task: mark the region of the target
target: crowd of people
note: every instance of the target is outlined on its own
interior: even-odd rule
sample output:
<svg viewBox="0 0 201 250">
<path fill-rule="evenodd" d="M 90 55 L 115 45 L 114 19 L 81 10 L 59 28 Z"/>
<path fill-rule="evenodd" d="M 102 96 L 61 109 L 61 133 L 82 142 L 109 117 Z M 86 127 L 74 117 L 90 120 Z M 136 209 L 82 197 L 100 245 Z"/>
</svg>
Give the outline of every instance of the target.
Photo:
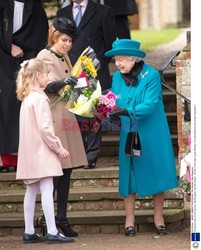
<svg viewBox="0 0 201 250">
<path fill-rule="evenodd" d="M 119 1 L 105 1 L 105 5 L 89 0 L 72 0 L 70 4 L 58 10 L 51 26 L 48 28 L 48 19 L 40 1 L 24 0 L 0 1 L 0 87 L 0 152 L 2 160 L 8 165 L 17 166 L 16 178 L 23 181 L 27 186 L 24 201 L 24 209 L 25 231 L 23 237 L 23 243 L 44 242 L 51 243 L 64 243 L 73 242 L 78 233 L 72 230 L 68 222 L 67 207 L 71 174 L 74 168 L 81 167 L 88 169 L 95 169 L 101 146 L 101 126 L 95 134 L 90 128 L 86 131 L 66 131 L 61 129 L 60 123 L 63 118 L 80 123 L 84 118 L 80 116 L 76 116 L 65 108 L 64 102 L 59 102 L 53 110 L 49 108 L 62 88 L 66 86 L 74 88 L 78 81 L 70 72 L 83 50 L 89 46 L 94 50 L 101 65 L 97 76 L 103 91 L 110 89 L 119 97 L 116 102 L 117 108 L 109 114 L 111 120 L 117 117 L 121 120 L 119 159 L 119 191 L 123 198 L 126 212 L 125 229 L 125 236 L 132 236 L 136 235 L 134 210 L 136 193 L 141 197 L 153 195 L 154 205 L 154 223 L 158 234 L 167 235 L 163 214 L 164 192 L 178 186 L 173 151 L 169 129 L 163 106 L 161 85 L 159 73 L 152 67 L 144 63 L 145 52 L 140 49 L 140 42 L 130 39 L 127 16 L 137 13 L 137 6 L 128 4 L 132 8 L 125 10 L 119 5 L 123 13 L 118 12 L 115 6 Z M 125 152 L 126 139 L 130 131 L 138 132 L 143 154 L 139 157 L 128 156 Z M 36 234 L 33 222 L 36 196 L 40 191 L 43 211 L 44 215 L 38 219 L 38 225 L 44 229 L 45 237 Z M 111 79 L 108 65 L 112 57 L 118 69 Z M 54 198 L 57 192 L 57 215 L 54 217 Z M 63 234 L 59 233 L 57 228 L 61 229 Z M 96 118 L 86 118 L 92 121 Z"/>
</svg>

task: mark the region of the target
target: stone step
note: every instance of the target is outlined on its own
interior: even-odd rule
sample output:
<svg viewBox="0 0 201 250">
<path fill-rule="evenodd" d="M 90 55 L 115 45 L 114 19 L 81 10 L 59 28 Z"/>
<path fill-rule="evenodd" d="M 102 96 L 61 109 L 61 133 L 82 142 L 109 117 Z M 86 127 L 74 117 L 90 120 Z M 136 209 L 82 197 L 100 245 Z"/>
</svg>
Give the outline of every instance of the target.
<svg viewBox="0 0 201 250">
<path fill-rule="evenodd" d="M 110 123 L 104 123 L 102 129 L 103 133 L 107 133 L 108 135 L 108 132 L 117 132 L 117 134 L 120 130 L 121 125 L 120 118 L 119 120 L 118 118 L 114 120 Z M 166 115 L 168 123 L 177 125 L 177 113 L 175 112 L 167 112 Z"/>
<path fill-rule="evenodd" d="M 116 132 L 108 133 L 109 132 L 103 133 L 101 147 L 101 151 L 100 155 L 103 156 L 114 156 L 118 155 L 119 147 L 119 138 L 120 138 L 118 130 L 117 132 L 115 131 Z M 177 134 L 173 134 L 175 135 L 171 135 L 174 152 L 174 155 L 177 156 L 178 154 L 178 138 Z"/>
<path fill-rule="evenodd" d="M 97 163 L 96 168 L 91 170 L 86 170 L 82 168 L 75 168 L 72 173 L 71 176 L 71 187 L 96 187 L 113 186 L 117 186 L 118 184 L 118 157 L 116 156 L 114 157 L 99 157 Z M 0 173 L 0 190 L 6 190 L 23 189 L 27 186 L 21 181 L 16 179 L 16 173 L 14 172 L 10 172 L 8 173 Z"/>
<path fill-rule="evenodd" d="M 118 187 L 84 187 L 80 186 L 82 187 L 75 187 L 70 189 L 69 197 L 69 201 L 89 201 L 110 199 L 111 200 L 121 200 L 123 199 L 121 195 L 120 195 L 118 191 Z M 0 190 L 0 201 L 1 203 L 12 202 L 23 202 L 24 195 L 25 193 L 25 189 L 20 189 L 18 190 Z M 180 188 L 176 188 L 169 191 L 165 192 L 165 199 L 168 200 L 183 200 L 183 193 L 181 189 Z M 149 196 L 141 198 L 137 197 L 136 196 L 136 200 L 148 201 L 152 200 L 152 196 Z M 38 195 L 37 201 L 40 201 L 40 195 Z"/>
<path fill-rule="evenodd" d="M 163 100 L 165 111 L 166 113 L 171 112 L 176 112 L 176 94 L 172 92 L 169 90 L 163 90 Z"/>
<path fill-rule="evenodd" d="M 83 211 L 95 210 L 99 211 L 104 210 L 120 210 L 124 209 L 124 205 L 122 197 L 118 194 L 118 187 L 107 187 L 109 186 L 101 187 L 82 187 L 71 188 L 70 191 L 68 205 L 68 211 Z M 0 190 L 0 212 L 3 213 L 10 212 L 14 212 L 18 213 L 23 211 L 23 202 L 24 198 L 25 190 L 14 190 Z M 181 189 L 178 188 L 165 192 L 165 197 L 164 208 L 184 208 L 184 197 L 183 193 Z M 149 209 L 153 208 L 153 202 L 152 195 L 148 197 L 144 197 L 142 198 L 136 197 L 136 210 Z M 39 194 L 37 197 L 36 211 L 41 211 L 41 198 Z M 56 210 L 56 204 L 55 207 Z"/>
<path fill-rule="evenodd" d="M 117 187 L 118 185 L 118 156 L 106 156 L 102 157 L 99 157 L 97 163 L 96 168 L 94 169 L 86 170 L 88 169 L 78 168 L 73 170 L 71 177 L 71 188 L 88 187 L 102 187 L 100 188 L 109 187 Z M 21 181 L 20 180 L 16 180 L 16 173 L 14 172 L 10 172 L 8 173 L 0 173 L 0 190 L 18 190 L 25 189 L 26 185 Z M 177 158 L 175 158 L 175 161 L 177 165 L 177 168 L 179 168 L 179 164 L 177 162 Z"/>
<path fill-rule="evenodd" d="M 97 233 L 123 233 L 124 229 L 125 217 L 125 210 L 107 211 L 96 211 L 91 211 L 68 212 L 68 216 L 69 222 L 72 226 L 72 228 L 80 233 Z M 11 235 L 22 235 L 24 230 L 24 222 L 23 213 L 0 213 L 0 236 Z M 186 220 L 189 220 L 189 214 L 185 213 L 185 209 L 164 209 L 164 217 L 166 225 L 168 231 L 175 231 L 182 230 L 183 224 Z M 153 209 L 147 209 L 145 210 L 136 210 L 135 215 L 135 225 L 138 232 L 153 231 L 154 228 L 153 223 Z M 37 229 L 37 223 L 36 218 L 40 217 L 43 214 L 41 213 L 35 213 L 35 219 L 34 221 Z"/>
<path fill-rule="evenodd" d="M 107 133 L 107 131 L 104 135 L 103 133 L 102 140 L 102 145 L 115 145 L 119 144 L 119 141 L 120 137 L 119 132 L 115 131 L 113 134 L 113 132 L 111 133 Z M 176 135 L 171 135 L 172 140 L 173 144 L 176 144 L 177 142 L 178 136 Z"/>
</svg>

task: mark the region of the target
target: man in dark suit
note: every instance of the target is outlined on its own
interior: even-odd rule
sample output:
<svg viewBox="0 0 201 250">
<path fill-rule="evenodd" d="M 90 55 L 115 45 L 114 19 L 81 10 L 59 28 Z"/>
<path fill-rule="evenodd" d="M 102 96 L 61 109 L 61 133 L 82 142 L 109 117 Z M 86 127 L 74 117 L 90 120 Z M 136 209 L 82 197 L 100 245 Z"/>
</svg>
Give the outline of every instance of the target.
<svg viewBox="0 0 201 250">
<path fill-rule="evenodd" d="M 111 8 L 94 2 L 91 0 L 72 0 L 71 4 L 61 9 L 57 13 L 57 17 L 65 17 L 73 21 L 77 21 L 77 16 L 79 11 L 78 6 L 81 10 L 81 20 L 79 24 L 77 24 L 80 34 L 73 44 L 73 47 L 69 53 L 72 64 L 76 62 L 81 53 L 89 46 L 93 48 L 96 53 L 99 60 L 101 64 L 101 67 L 98 71 L 98 77 L 103 91 L 111 87 L 111 79 L 108 66 L 110 61 L 104 55 L 105 52 L 111 49 L 113 40 L 116 40 L 116 30 L 114 16 Z M 82 132 L 83 141 L 84 143 L 88 161 L 89 165 L 84 168 L 94 168 L 100 151 L 101 135 L 101 128 L 97 133 L 91 132 L 92 128 L 90 126 L 88 131 Z M 78 121 L 81 121 L 82 118 L 78 117 Z M 94 125 L 93 124 L 93 120 L 92 122 L 90 118 L 90 124 Z"/>
<path fill-rule="evenodd" d="M 17 153 L 19 140 L 19 117 L 20 103 L 16 98 L 16 74 L 20 67 L 20 64 L 25 60 L 35 57 L 41 49 L 45 47 L 47 42 L 48 28 L 48 20 L 45 12 L 39 0 L 0 0 L 0 157 L 2 156 L 5 162 L 5 165 L 16 166 L 17 163 L 13 153 Z M 8 171 L 8 167 L 0 169 L 4 171 Z"/>
</svg>

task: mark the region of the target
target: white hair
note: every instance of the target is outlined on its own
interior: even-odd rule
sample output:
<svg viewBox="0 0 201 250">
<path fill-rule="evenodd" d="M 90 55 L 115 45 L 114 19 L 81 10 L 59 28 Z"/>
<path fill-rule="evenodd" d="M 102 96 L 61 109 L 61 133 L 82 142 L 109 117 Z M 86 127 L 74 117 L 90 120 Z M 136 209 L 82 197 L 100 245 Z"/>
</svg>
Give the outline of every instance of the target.
<svg viewBox="0 0 201 250">
<path fill-rule="evenodd" d="M 128 56 L 129 60 L 134 61 L 135 61 L 139 58 L 138 57 L 132 56 Z"/>
</svg>

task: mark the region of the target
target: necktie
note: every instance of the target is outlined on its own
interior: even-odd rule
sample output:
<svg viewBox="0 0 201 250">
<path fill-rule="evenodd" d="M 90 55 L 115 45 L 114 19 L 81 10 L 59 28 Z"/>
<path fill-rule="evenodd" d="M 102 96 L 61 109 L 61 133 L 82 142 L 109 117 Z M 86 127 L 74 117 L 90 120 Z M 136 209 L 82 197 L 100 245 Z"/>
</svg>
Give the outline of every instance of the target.
<svg viewBox="0 0 201 250">
<path fill-rule="evenodd" d="M 75 22 L 77 27 L 78 27 L 82 17 L 82 11 L 81 10 L 82 6 L 78 4 L 77 6 L 78 12 L 75 18 Z"/>
</svg>

